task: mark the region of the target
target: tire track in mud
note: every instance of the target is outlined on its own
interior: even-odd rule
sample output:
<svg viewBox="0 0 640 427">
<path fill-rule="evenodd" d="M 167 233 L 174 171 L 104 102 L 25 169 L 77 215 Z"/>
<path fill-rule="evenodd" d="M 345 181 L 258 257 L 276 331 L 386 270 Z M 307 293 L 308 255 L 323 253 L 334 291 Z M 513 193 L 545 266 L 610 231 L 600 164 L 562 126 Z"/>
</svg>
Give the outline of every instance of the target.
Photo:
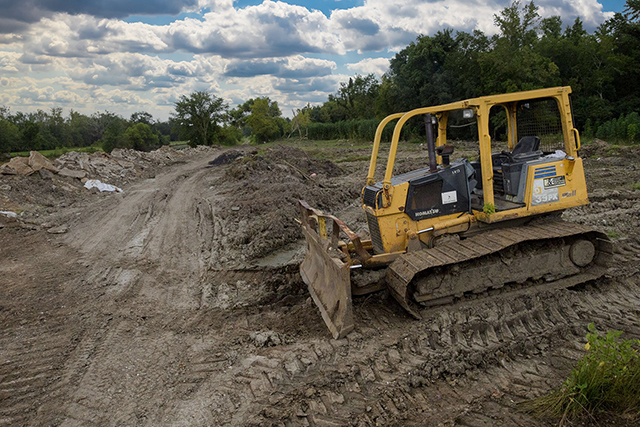
<svg viewBox="0 0 640 427">
<path fill-rule="evenodd" d="M 507 391 L 496 389 L 501 396 L 513 388 L 511 399 L 515 401 L 530 398 L 549 389 L 547 378 L 561 377 L 582 354 L 581 347 L 588 323 L 594 321 L 600 329 L 624 329 L 633 336 L 640 336 L 637 325 L 640 294 L 637 282 L 629 281 L 621 284 L 609 283 L 589 286 L 583 290 L 562 292 L 561 299 L 557 294 L 526 297 L 500 304 L 494 303 L 470 313 L 443 310 L 430 319 L 404 325 L 405 332 L 397 339 L 374 346 L 365 337 L 369 332 L 364 328 L 341 342 L 327 341 L 324 346 L 315 344 L 317 362 L 296 373 L 286 382 L 275 384 L 271 392 L 281 395 L 276 402 L 264 401 L 262 413 L 254 414 L 256 424 L 272 421 L 306 425 L 343 425 L 356 419 L 368 425 L 383 421 L 422 425 L 426 419 L 415 416 L 417 401 L 433 402 L 433 387 L 441 388 L 442 379 L 465 382 L 469 376 L 494 385 L 493 375 L 500 377 L 505 384 L 513 382 L 521 387 L 506 387 Z M 563 360 L 555 366 L 526 362 L 522 358 L 542 355 L 550 352 Z M 521 425 L 507 417 L 513 406 L 507 398 L 502 422 L 508 425 Z M 461 425 L 479 425 L 473 412 L 461 418 Z M 487 389 L 474 385 L 470 395 L 480 398 Z M 279 360 L 279 368 L 286 367 L 286 360 Z M 620 308 L 621 299 L 627 301 L 627 307 Z"/>
<path fill-rule="evenodd" d="M 462 425 L 475 425 L 474 400 L 490 400 L 506 425 L 520 425 L 523 415 L 512 418 L 514 403 L 555 387 L 548 378 L 564 377 L 580 356 L 587 324 L 594 321 L 601 330 L 621 329 L 640 337 L 637 325 L 640 294 L 637 280 L 620 275 L 569 290 L 526 292 L 431 309 L 422 321 L 415 321 L 379 294 L 355 301 L 356 331 L 343 340 L 329 340 L 323 326 L 300 335 L 300 322 L 306 330 L 314 319 L 321 323 L 312 302 L 299 295 L 290 295 L 293 306 L 289 322 L 273 329 L 279 337 L 275 347 L 258 347 L 251 352 L 251 332 L 274 328 L 268 319 L 281 314 L 287 298 L 277 291 L 271 301 L 247 299 L 256 289 L 269 275 L 264 270 L 212 271 L 211 293 L 202 297 L 201 313 L 184 326 L 185 330 L 217 329 L 210 319 L 224 312 L 234 337 L 210 339 L 217 344 L 198 348 L 188 357 L 192 367 L 187 375 L 195 385 L 189 392 L 186 402 L 164 413 L 168 420 L 174 419 L 191 402 L 199 402 L 211 398 L 221 409 L 217 413 L 206 412 L 202 423 L 248 425 L 342 425 L 356 423 L 367 425 L 385 422 L 424 425 L 426 420 L 417 416 L 434 404 L 442 406 L 441 414 L 431 413 L 431 417 L 448 417 Z M 475 382 L 494 385 L 496 396 L 486 394 L 489 388 L 473 385 L 470 398 L 458 407 L 444 406 L 432 394 L 456 389 L 446 381 L 463 383 L 470 378 Z M 623 272 L 633 265 L 637 253 L 633 241 L 629 250 L 617 250 L 616 258 Z M 232 294 L 225 304 L 212 303 L 220 291 Z M 279 281 L 299 282 L 295 272 L 288 271 Z M 261 306 L 259 317 L 250 310 Z M 530 357 L 542 360 L 531 364 Z"/>
<path fill-rule="evenodd" d="M 384 421 L 421 425 L 425 421 L 415 415 L 422 402 L 435 402 L 432 387 L 444 388 L 442 378 L 464 383 L 470 377 L 478 377 L 476 381 L 492 383 L 498 396 L 509 394 L 500 405 L 505 407 L 503 422 L 509 423 L 514 401 L 525 399 L 549 389 L 548 379 L 564 374 L 581 354 L 581 343 L 586 333 L 586 325 L 594 320 L 600 329 L 617 328 L 640 337 L 640 330 L 632 326 L 640 299 L 637 281 L 618 284 L 611 281 L 556 293 L 542 293 L 477 304 L 464 308 L 434 310 L 432 317 L 415 322 L 405 317 L 381 315 L 379 305 L 355 308 L 361 317 L 386 318 L 382 325 L 361 325 L 344 340 L 335 341 L 316 337 L 272 348 L 237 360 L 237 365 L 226 373 L 218 369 L 216 380 L 224 384 L 227 396 L 237 396 L 239 404 L 228 418 L 212 420 L 239 424 L 344 425 L 358 420 L 368 425 Z M 523 359 L 547 354 L 555 355 L 554 367 L 538 363 L 533 366 Z M 474 425 L 475 413 L 460 414 L 461 425 Z M 486 398 L 486 389 L 475 385 L 471 394 L 475 399 Z M 201 392 L 211 392 L 205 379 Z M 496 381 L 483 372 L 494 372 Z M 494 382 L 507 384 L 500 389 Z"/>
<path fill-rule="evenodd" d="M 23 240 L 18 239 L 20 233 L 2 235 L 3 255 L 0 259 L 0 270 L 3 278 L 11 278 L 0 286 L 0 367 L 0 426 L 35 425 L 43 407 L 48 407 L 57 395 L 66 393 L 66 385 L 59 380 L 64 374 L 67 359 L 75 350 L 84 333 L 83 321 L 74 312 L 85 299 L 85 295 L 74 292 L 78 287 L 77 275 L 82 266 L 72 261 L 74 254 L 37 233 L 25 236 Z M 35 264 L 28 262 L 31 245 L 42 247 L 48 256 L 37 260 Z M 63 279 L 56 276 L 61 267 L 66 271 Z"/>
</svg>

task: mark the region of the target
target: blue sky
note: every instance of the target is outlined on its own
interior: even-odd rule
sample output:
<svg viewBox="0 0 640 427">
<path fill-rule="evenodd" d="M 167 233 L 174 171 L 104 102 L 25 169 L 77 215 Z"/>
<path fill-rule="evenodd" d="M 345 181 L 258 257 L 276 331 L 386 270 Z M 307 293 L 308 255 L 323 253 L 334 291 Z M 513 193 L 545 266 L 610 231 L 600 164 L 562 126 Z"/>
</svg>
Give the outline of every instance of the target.
<svg viewBox="0 0 640 427">
<path fill-rule="evenodd" d="M 103 109 L 127 116 L 136 111 L 148 111 L 158 119 L 167 119 L 178 96 L 198 90 L 207 90 L 223 98 L 233 107 L 252 97 L 267 96 L 279 103 L 284 115 L 291 116 L 291 109 L 322 102 L 353 74 L 385 73 L 389 58 L 421 34 L 432 34 L 445 27 L 465 31 L 478 29 L 488 34 L 496 33 L 492 17 L 510 3 L 505 0 L 303 0 L 288 1 L 247 0 L 0 0 L 0 103 L 15 112 L 62 107 L 66 115 L 71 109 L 88 114 Z M 623 11 L 625 0 L 538 0 L 539 12 L 543 17 L 560 15 L 567 26 L 579 16 L 591 31 L 615 12 Z"/>
</svg>

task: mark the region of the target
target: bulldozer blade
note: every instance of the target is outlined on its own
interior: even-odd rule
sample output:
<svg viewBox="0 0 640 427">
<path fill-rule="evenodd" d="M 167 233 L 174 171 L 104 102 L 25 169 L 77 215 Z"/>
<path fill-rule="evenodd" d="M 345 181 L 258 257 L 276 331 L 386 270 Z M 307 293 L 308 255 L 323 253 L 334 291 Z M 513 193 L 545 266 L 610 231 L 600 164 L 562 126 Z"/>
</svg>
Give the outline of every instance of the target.
<svg viewBox="0 0 640 427">
<path fill-rule="evenodd" d="M 354 329 L 350 276 L 350 265 L 330 256 L 326 246 L 322 245 L 322 241 L 314 230 L 310 229 L 303 224 L 302 228 L 307 246 L 305 257 L 300 267 L 301 276 L 308 287 L 310 293 L 334 339 L 341 339 Z"/>
</svg>

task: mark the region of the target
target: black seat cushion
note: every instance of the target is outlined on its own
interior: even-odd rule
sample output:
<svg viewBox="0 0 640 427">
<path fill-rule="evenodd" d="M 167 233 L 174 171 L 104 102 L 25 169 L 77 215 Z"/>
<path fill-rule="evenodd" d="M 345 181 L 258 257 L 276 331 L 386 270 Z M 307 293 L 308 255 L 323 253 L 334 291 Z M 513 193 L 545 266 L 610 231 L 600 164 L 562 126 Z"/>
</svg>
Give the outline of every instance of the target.
<svg viewBox="0 0 640 427">
<path fill-rule="evenodd" d="M 512 155 L 514 155 L 533 152 L 538 150 L 540 145 L 540 138 L 536 136 L 525 136 L 518 142 L 511 152 Z"/>
</svg>

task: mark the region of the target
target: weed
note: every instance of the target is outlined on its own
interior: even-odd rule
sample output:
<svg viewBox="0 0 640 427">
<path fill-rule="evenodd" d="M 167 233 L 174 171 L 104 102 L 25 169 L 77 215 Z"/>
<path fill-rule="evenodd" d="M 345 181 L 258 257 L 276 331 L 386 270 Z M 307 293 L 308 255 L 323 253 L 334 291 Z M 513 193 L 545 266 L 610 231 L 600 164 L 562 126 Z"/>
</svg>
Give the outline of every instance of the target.
<svg viewBox="0 0 640 427">
<path fill-rule="evenodd" d="M 640 182 L 636 182 L 631 185 L 631 189 L 635 191 L 640 190 Z"/>
<path fill-rule="evenodd" d="M 611 231 L 607 232 L 607 234 L 610 238 L 615 239 L 619 238 L 620 236 L 621 235 L 617 232 L 613 231 Z"/>
<path fill-rule="evenodd" d="M 586 353 L 559 390 L 554 391 L 547 395 L 523 403 L 524 409 L 539 416 L 562 417 L 561 425 L 566 419 L 572 419 L 585 414 L 592 416 L 599 412 L 617 412 L 635 418 L 640 415 L 640 355 L 637 351 L 640 347 L 640 340 L 620 340 L 621 331 L 610 331 L 603 335 L 598 332 L 593 323 L 588 326 L 587 342 L 585 346 Z"/>
<path fill-rule="evenodd" d="M 496 211 L 495 205 L 491 203 L 485 203 L 483 207 L 483 211 L 486 215 L 490 215 L 495 213 Z"/>
</svg>

